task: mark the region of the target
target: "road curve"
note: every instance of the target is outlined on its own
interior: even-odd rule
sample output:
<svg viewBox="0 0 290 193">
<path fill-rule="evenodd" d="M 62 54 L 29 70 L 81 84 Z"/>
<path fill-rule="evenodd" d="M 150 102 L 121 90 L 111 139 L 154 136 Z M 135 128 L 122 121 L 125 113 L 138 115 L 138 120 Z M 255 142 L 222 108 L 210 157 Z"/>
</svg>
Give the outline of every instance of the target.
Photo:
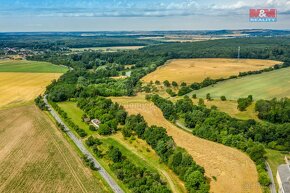
<svg viewBox="0 0 290 193">
<path fill-rule="evenodd" d="M 118 193 L 124 193 L 124 192 L 114 180 L 99 163 L 86 148 L 83 144 L 81 140 L 77 138 L 74 134 L 61 119 L 59 116 L 47 101 L 47 97 L 46 94 L 44 97 L 44 101 L 47 106 L 48 106 L 48 110 L 50 113 L 58 123 L 64 126 L 64 130 L 71 139 L 83 154 L 85 155 L 94 162 L 96 168 L 98 168 L 98 171 L 100 174 L 109 185 L 113 191 L 113 192 Z"/>
</svg>

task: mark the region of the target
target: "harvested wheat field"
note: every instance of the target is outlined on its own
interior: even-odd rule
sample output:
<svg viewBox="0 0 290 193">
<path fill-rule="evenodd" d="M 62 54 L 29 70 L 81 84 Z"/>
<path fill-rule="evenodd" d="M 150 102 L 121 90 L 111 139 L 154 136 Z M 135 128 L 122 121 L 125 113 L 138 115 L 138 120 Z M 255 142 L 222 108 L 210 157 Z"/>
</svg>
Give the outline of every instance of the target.
<svg viewBox="0 0 290 193">
<path fill-rule="evenodd" d="M 0 178 L 0 192 L 73 192 L 77 193 L 96 192 L 108 192 L 102 182 L 92 172 L 89 168 L 85 167 L 80 157 L 71 146 L 63 137 L 61 133 L 52 123 L 46 115 L 33 105 L 29 105 L 0 111 L 0 169 L 1 173 Z"/>
<path fill-rule="evenodd" d="M 10 107 L 15 105 L 24 103 L 32 100 L 45 91 L 46 86 L 50 84 L 52 80 L 57 79 L 61 76 L 61 73 L 12 73 L 0 72 L 0 109 L 6 107 Z"/>
<path fill-rule="evenodd" d="M 241 60 L 233 59 L 224 59 L 212 58 L 210 59 L 206 58 L 204 59 L 184 59 L 170 60 L 164 65 L 160 67 L 155 71 L 149 74 L 142 79 L 143 81 L 147 82 L 159 80 L 159 81 L 163 82 L 164 80 L 175 81 L 179 83 L 184 82 L 189 83 L 198 82 L 202 82 L 205 78 L 209 77 L 213 79 L 224 78 L 239 74 L 239 72 L 243 72 L 259 70 L 267 68 L 273 66 L 277 64 L 282 64 L 278 61 L 268 60 L 246 59 L 239 59 Z"/>
<path fill-rule="evenodd" d="M 164 118 L 161 111 L 151 103 L 144 103 L 136 104 L 138 103 L 129 104 L 129 101 L 124 100 L 121 98 L 111 98 L 116 102 L 121 103 L 130 114 L 137 114 L 139 113 L 144 116 L 149 125 L 154 125 L 161 126 L 167 129 L 168 134 L 172 136 L 177 145 L 186 149 L 197 163 L 205 168 L 206 174 L 211 180 L 211 192 L 218 193 L 257 193 L 262 192 L 258 182 L 258 176 L 255 165 L 251 159 L 245 154 L 238 150 L 223 145 L 199 138 L 175 126 Z M 218 179 L 216 180 L 212 179 L 214 175 Z"/>
</svg>

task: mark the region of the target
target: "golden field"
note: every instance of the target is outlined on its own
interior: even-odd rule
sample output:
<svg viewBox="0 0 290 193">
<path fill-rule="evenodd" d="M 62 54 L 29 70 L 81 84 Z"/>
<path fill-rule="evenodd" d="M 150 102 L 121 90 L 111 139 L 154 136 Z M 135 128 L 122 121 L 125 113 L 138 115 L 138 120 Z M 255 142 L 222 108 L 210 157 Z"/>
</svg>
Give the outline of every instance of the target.
<svg viewBox="0 0 290 193">
<path fill-rule="evenodd" d="M 46 86 L 50 84 L 52 80 L 57 79 L 61 76 L 61 73 L 26 73 L 0 72 L 0 109 L 2 108 L 9 107 L 28 102 L 32 100 L 45 91 Z"/>
<path fill-rule="evenodd" d="M 1 173 L 0 180 L 0 192 L 56 192 L 54 193 L 63 192 L 87 193 L 90 192 L 110 192 L 99 179 L 94 175 L 90 169 L 84 165 L 80 157 L 63 136 L 60 130 L 58 130 L 48 117 L 34 105 L 30 105 L 3 110 L 0 110 L 0 169 Z"/>
<path fill-rule="evenodd" d="M 165 80 L 171 81 L 169 82 L 175 81 L 179 83 L 184 82 L 189 83 L 198 82 L 202 82 L 205 78 L 209 77 L 213 79 L 226 78 L 233 75 L 237 75 L 241 72 L 253 71 L 258 70 L 264 69 L 275 65 L 276 64 L 282 64 L 278 61 L 268 60 L 246 59 L 239 59 L 241 60 L 234 59 L 230 59 L 206 58 L 204 59 L 182 59 L 170 60 L 164 65 L 160 67 L 155 71 L 145 76 L 142 80 L 146 82 L 154 81 L 158 80 L 162 82 Z"/>
<path fill-rule="evenodd" d="M 258 183 L 258 176 L 255 165 L 251 159 L 247 155 L 236 149 L 196 137 L 190 133 L 179 128 L 165 119 L 159 109 L 152 104 L 147 102 L 143 98 L 143 103 L 140 96 L 137 98 L 131 98 L 132 103 L 130 103 L 130 97 L 125 98 L 121 97 L 111 98 L 116 102 L 121 103 L 130 114 L 137 114 L 139 113 L 144 116 L 149 125 L 154 125 L 161 126 L 167 129 L 168 134 L 173 137 L 174 140 L 178 146 L 185 148 L 197 163 L 205 168 L 206 176 L 211 179 L 211 192 L 218 193 L 260 193 L 262 191 Z M 214 175 L 217 179 L 216 182 L 213 178 Z"/>
</svg>

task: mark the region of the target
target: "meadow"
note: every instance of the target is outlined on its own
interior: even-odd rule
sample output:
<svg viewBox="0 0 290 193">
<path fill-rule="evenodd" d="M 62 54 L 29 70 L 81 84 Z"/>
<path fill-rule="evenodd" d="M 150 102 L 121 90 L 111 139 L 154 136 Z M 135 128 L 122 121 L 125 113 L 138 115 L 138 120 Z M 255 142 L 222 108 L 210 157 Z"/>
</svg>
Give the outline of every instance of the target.
<svg viewBox="0 0 290 193">
<path fill-rule="evenodd" d="M 190 94 L 196 93 L 198 97 L 205 98 L 206 94 L 209 92 L 212 98 L 218 98 L 221 96 L 226 96 L 227 99 L 236 100 L 241 97 L 246 97 L 249 95 L 253 95 L 254 100 L 263 99 L 281 98 L 286 97 L 290 97 L 290 89 L 289 85 L 290 81 L 290 68 L 281 69 L 256 75 L 252 75 L 241 78 L 224 81 L 212 86 L 206 87 L 197 91 L 194 91 Z"/>
<path fill-rule="evenodd" d="M 125 99 L 122 97 L 112 97 L 111 99 L 116 102 L 121 103 L 130 114 L 136 114 L 140 113 L 145 119 L 149 125 L 154 125 L 161 126 L 167 129 L 168 135 L 172 136 L 177 145 L 183 148 L 185 148 L 197 163 L 205 168 L 206 176 L 211 179 L 210 185 L 211 187 L 211 192 L 218 193 L 228 193 L 232 192 L 241 193 L 257 193 L 262 191 L 258 185 L 258 178 L 255 165 L 251 159 L 245 154 L 235 149 L 219 144 L 193 136 L 192 134 L 177 127 L 165 119 L 161 111 L 152 104 L 147 102 L 146 102 L 144 98 L 142 103 L 136 102 L 141 100 L 140 96 L 137 99 L 131 98 L 132 102 L 130 105 L 130 100 L 127 96 Z"/>
<path fill-rule="evenodd" d="M 99 192 L 111 192 L 103 183 L 97 173 L 86 167 L 75 149 L 66 140 L 61 132 L 51 121 L 48 116 L 43 113 L 35 105 L 30 105 L 0 111 L 0 165 L 1 174 L 0 181 L 0 192 L 73 192 L 78 193 Z"/>
<path fill-rule="evenodd" d="M 56 65 L 46 62 L 31 61 L 23 60 L 0 60 L 0 72 L 21 72 L 40 73 L 64 73 L 68 70 L 67 67 Z"/>
<path fill-rule="evenodd" d="M 246 59 L 239 59 L 241 60 L 233 59 L 207 58 L 202 59 L 182 59 L 170 60 L 164 65 L 160 67 L 155 71 L 145 76 L 142 80 L 146 82 L 154 81 L 158 80 L 162 82 L 165 80 L 171 81 L 169 82 L 175 81 L 178 83 L 184 82 L 189 83 L 198 82 L 202 82 L 205 78 L 209 77 L 213 79 L 223 78 L 227 78 L 233 75 L 237 75 L 241 72 L 253 71 L 267 68 L 276 64 L 282 64 L 278 61 L 268 60 Z"/>
</svg>

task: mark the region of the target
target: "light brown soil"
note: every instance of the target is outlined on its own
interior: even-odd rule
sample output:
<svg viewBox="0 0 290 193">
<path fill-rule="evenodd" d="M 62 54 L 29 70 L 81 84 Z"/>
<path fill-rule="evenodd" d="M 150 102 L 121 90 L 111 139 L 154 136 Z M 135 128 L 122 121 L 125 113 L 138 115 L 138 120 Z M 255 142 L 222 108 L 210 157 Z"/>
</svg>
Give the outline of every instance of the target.
<svg viewBox="0 0 290 193">
<path fill-rule="evenodd" d="M 61 133 L 44 114 L 35 105 L 29 105 L 0 111 L 0 169 L 1 173 L 0 178 L 0 192 L 74 192 L 78 193 L 85 192 L 108 192 L 102 182 L 92 172 L 89 168 L 85 167 L 80 157 L 71 146 L 64 138 Z"/>
<path fill-rule="evenodd" d="M 264 69 L 273 65 L 282 63 L 278 61 L 267 60 L 245 59 L 238 60 L 236 59 L 221 59 L 215 58 L 209 59 L 205 58 L 203 59 L 183 59 L 171 60 L 166 64 L 160 67 L 155 71 L 145 76 L 142 80 L 146 82 L 154 81 L 158 80 L 162 82 L 165 80 L 169 80 L 170 82 L 175 81 L 179 83 L 184 82 L 190 83 L 203 81 L 205 78 L 209 77 L 213 79 L 222 78 L 226 78 L 232 75 L 237 75 L 241 72 L 251 71 Z"/>
<path fill-rule="evenodd" d="M 0 108 L 12 106 L 19 104 L 25 103 L 32 100 L 38 96 L 38 95 L 43 93 L 46 87 L 51 81 L 60 77 L 61 73 L 12 73 L 0 72 Z"/>
<path fill-rule="evenodd" d="M 251 159 L 245 154 L 238 150 L 223 145 L 199 138 L 175 126 L 164 118 L 161 111 L 151 103 L 136 103 L 135 98 L 132 99 L 133 103 L 131 104 L 128 98 L 125 100 L 121 98 L 113 98 L 114 101 L 119 102 L 124 105 L 125 109 L 131 114 L 136 114 L 140 113 L 150 125 L 154 125 L 161 126 L 167 129 L 168 134 L 172 136 L 177 145 L 186 149 L 197 163 L 205 168 L 207 177 L 212 178 L 214 175 L 217 179 L 216 181 L 212 179 L 210 184 L 211 188 L 211 192 L 218 193 L 258 193 L 262 192 L 258 182 L 258 176 L 255 165 Z"/>
</svg>

